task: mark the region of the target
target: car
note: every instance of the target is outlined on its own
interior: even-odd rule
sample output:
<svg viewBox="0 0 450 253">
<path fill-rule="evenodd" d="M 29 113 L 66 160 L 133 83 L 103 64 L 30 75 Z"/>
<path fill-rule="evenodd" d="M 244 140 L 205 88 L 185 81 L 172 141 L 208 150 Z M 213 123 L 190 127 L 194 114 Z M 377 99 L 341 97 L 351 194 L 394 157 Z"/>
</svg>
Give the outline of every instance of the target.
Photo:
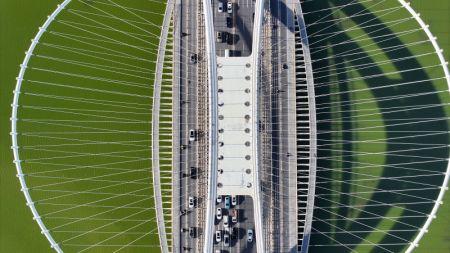
<svg viewBox="0 0 450 253">
<path fill-rule="evenodd" d="M 193 227 L 189 227 L 189 236 L 192 238 L 196 237 L 195 236 L 195 228 Z"/>
<path fill-rule="evenodd" d="M 233 9 L 233 3 L 232 2 L 228 2 L 227 5 L 227 11 L 230 15 L 232 13 Z"/>
<path fill-rule="evenodd" d="M 216 216 L 217 220 L 221 220 L 222 218 L 222 210 L 219 206 L 216 211 Z"/>
<path fill-rule="evenodd" d="M 190 57 L 190 62 L 193 64 L 197 63 L 198 56 L 196 55 L 198 54 L 191 54 Z"/>
<path fill-rule="evenodd" d="M 232 18 L 230 17 L 226 17 L 226 25 L 228 28 L 232 28 Z"/>
<path fill-rule="evenodd" d="M 190 178 L 192 179 L 196 179 L 197 172 L 197 168 L 195 167 L 190 167 Z"/>
<path fill-rule="evenodd" d="M 233 227 L 231 235 L 231 239 L 237 239 L 238 237 L 238 230 L 240 230 L 236 227 Z"/>
<path fill-rule="evenodd" d="M 223 246 L 228 247 L 230 246 L 230 239 L 228 234 L 226 232 L 223 237 Z"/>
<path fill-rule="evenodd" d="M 222 238 L 222 234 L 220 230 L 218 230 L 217 232 L 216 230 L 215 237 L 216 242 L 220 243 L 218 242 L 220 242 Z"/>
<path fill-rule="evenodd" d="M 196 140 L 196 134 L 197 136 L 196 131 L 195 129 L 190 129 L 189 132 L 189 141 L 193 142 L 194 141 Z"/>
<path fill-rule="evenodd" d="M 234 35 L 229 33 L 227 33 L 222 37 L 224 37 L 224 41 L 228 42 L 227 43 L 227 44 L 232 45 L 234 44 Z"/>
<path fill-rule="evenodd" d="M 285 62 L 283 65 L 283 69 L 288 69 L 288 66 Z"/>
<path fill-rule="evenodd" d="M 247 232 L 247 242 L 251 243 L 252 241 L 253 243 L 253 231 L 252 229 L 248 229 Z"/>
<path fill-rule="evenodd" d="M 232 222 L 235 223 L 237 223 L 237 210 L 233 209 L 231 209 L 230 212 L 232 218 Z"/>
<path fill-rule="evenodd" d="M 225 228 L 228 228 L 229 226 L 229 216 L 228 215 L 224 215 L 223 218 L 223 224 Z"/>
<path fill-rule="evenodd" d="M 218 195 L 216 201 L 217 203 L 221 203 L 222 201 L 222 196 L 220 195 Z"/>
<path fill-rule="evenodd" d="M 221 13 L 223 12 L 223 4 L 224 3 L 220 2 L 218 4 L 218 12 Z"/>
<path fill-rule="evenodd" d="M 228 209 L 230 208 L 230 197 L 228 196 L 225 197 L 224 206 L 227 210 Z"/>
<path fill-rule="evenodd" d="M 215 250 L 215 253 L 221 253 L 221 250 L 217 250 L 219 249 Z"/>
<path fill-rule="evenodd" d="M 238 205 L 237 204 L 237 195 L 236 197 L 235 195 L 231 197 L 231 204 L 234 206 Z"/>
<path fill-rule="evenodd" d="M 195 205 L 194 201 L 194 197 L 190 196 L 188 200 L 188 207 L 192 209 L 192 207 L 193 209 Z"/>
<path fill-rule="evenodd" d="M 223 43 L 223 38 L 222 33 L 223 32 L 219 31 L 217 32 L 216 33 L 216 41 L 221 43 L 222 41 Z"/>
</svg>

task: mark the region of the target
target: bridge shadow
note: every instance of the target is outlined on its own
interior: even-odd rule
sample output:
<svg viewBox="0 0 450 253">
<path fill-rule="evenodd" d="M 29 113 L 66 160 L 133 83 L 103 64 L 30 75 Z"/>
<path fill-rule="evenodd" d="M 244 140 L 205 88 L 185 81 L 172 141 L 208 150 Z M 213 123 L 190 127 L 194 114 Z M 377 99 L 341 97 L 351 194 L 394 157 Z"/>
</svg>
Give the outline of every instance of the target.
<svg viewBox="0 0 450 253">
<path fill-rule="evenodd" d="M 322 198 L 316 198 L 313 227 L 322 233 L 311 233 L 311 245 L 335 245 L 331 247 L 313 247 L 315 252 L 350 252 L 361 244 L 366 244 L 374 229 L 386 221 L 385 217 L 392 212 L 397 213 L 395 220 L 390 224 L 382 227 L 389 233 L 378 233 L 377 244 L 394 252 L 400 252 L 404 247 L 404 243 L 413 240 L 418 227 L 422 227 L 435 202 L 423 200 L 436 198 L 439 189 L 435 187 L 427 190 L 416 191 L 418 187 L 422 188 L 426 185 L 441 185 L 443 177 L 441 173 L 447 167 L 448 148 L 439 148 L 425 149 L 423 145 L 447 145 L 449 137 L 447 121 L 417 121 L 428 118 L 445 118 L 446 114 L 443 106 L 431 106 L 425 109 L 401 110 L 391 108 L 415 108 L 421 105 L 434 105 L 442 102 L 432 81 L 417 81 L 430 79 L 429 74 L 396 34 L 378 18 L 361 4 L 354 4 L 341 10 L 343 14 L 356 24 L 365 24 L 360 29 L 371 38 L 391 62 L 398 73 L 395 79 L 387 75 L 367 51 L 346 32 L 339 22 L 332 22 L 317 24 L 308 28 L 309 34 L 336 34 L 332 36 L 314 36 L 310 41 L 313 46 L 313 60 L 318 58 L 313 64 L 313 69 L 320 69 L 324 71 L 315 75 L 315 82 L 323 84 L 338 83 L 338 85 L 319 85 L 316 90 L 318 108 L 321 112 L 317 115 L 319 136 L 318 140 L 318 186 L 315 192 L 321 196 L 336 196 L 333 200 Z M 384 124 L 385 140 L 397 140 L 385 142 L 386 154 L 379 161 L 373 160 L 374 165 L 360 163 L 357 156 L 346 156 L 361 147 L 353 142 L 361 139 L 351 130 L 359 127 L 353 105 L 352 91 L 356 83 L 348 72 L 341 71 L 336 75 L 331 75 L 342 66 L 354 69 L 360 77 L 371 77 L 364 80 L 368 88 L 387 86 L 381 89 L 371 89 L 370 93 L 381 114 L 380 122 Z M 367 201 L 353 197 L 354 187 L 351 182 L 356 175 L 348 172 L 368 173 L 377 167 L 381 167 L 382 171 L 374 187 L 385 191 L 364 195 Z M 349 0 L 308 1 L 302 5 L 305 12 L 324 10 L 314 15 L 306 15 L 306 24 L 312 24 L 317 20 L 328 15 L 333 16 L 332 6 L 354 3 Z M 330 151 L 333 147 L 333 141 L 342 142 L 340 155 L 333 160 L 319 158 L 337 156 Z M 367 252 L 375 253 L 387 251 L 379 247 L 370 247 Z M 439 132 L 440 134 L 416 136 L 425 130 Z M 406 203 L 403 209 L 393 208 L 396 203 Z M 352 208 L 358 202 L 364 203 L 358 209 Z M 386 99 L 386 97 L 402 96 L 402 99 Z M 331 134 L 337 127 L 341 130 L 339 134 Z M 408 176 L 405 180 L 393 180 L 393 178 Z M 347 247 L 335 247 L 337 243 L 347 244 Z M 417 84 L 394 86 L 401 83 L 415 83 Z M 319 105 L 327 105 L 333 101 L 333 108 Z M 367 167 L 367 171 L 357 169 L 357 167 Z M 351 220 L 342 219 L 350 216 L 357 219 Z M 318 48 L 327 48 L 327 50 L 314 51 Z M 365 68 L 356 67 L 362 65 L 372 66 Z M 338 177 L 341 183 L 332 182 Z M 397 50 L 385 50 L 396 46 Z M 361 231 L 352 234 L 345 231 Z M 412 94 L 427 94 L 417 97 Z M 333 111 L 342 111 L 337 116 Z M 330 124 L 330 120 L 341 121 Z M 356 13 L 362 13 L 365 15 L 352 15 Z M 413 72 L 401 72 L 413 69 Z M 333 209 L 324 209 L 332 205 Z M 340 193 L 337 197 L 336 190 Z"/>
</svg>

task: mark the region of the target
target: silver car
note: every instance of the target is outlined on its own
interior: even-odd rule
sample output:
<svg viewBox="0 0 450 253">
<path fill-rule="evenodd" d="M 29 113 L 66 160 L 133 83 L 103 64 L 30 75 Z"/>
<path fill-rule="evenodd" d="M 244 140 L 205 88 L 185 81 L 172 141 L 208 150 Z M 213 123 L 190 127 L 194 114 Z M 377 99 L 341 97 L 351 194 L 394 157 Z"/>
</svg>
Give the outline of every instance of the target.
<svg viewBox="0 0 450 253">
<path fill-rule="evenodd" d="M 248 229 L 247 232 L 247 242 L 249 243 L 253 242 L 253 231 L 252 229 Z"/>
<path fill-rule="evenodd" d="M 188 207 L 192 209 L 192 207 L 193 209 L 195 205 L 194 201 L 194 197 L 190 196 L 188 200 Z"/>
<path fill-rule="evenodd" d="M 233 3 L 232 2 L 228 2 L 227 5 L 227 11 L 230 15 L 232 13 L 233 7 Z"/>
</svg>

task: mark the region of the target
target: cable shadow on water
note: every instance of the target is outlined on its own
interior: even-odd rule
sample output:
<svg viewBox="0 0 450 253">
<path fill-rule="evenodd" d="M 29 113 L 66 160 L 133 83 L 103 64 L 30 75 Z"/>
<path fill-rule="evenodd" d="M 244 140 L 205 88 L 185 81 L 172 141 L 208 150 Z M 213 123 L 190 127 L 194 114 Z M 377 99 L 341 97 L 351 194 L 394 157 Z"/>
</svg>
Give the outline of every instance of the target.
<svg viewBox="0 0 450 253">
<path fill-rule="evenodd" d="M 432 80 L 431 64 L 420 62 L 398 34 L 375 13 L 362 4 L 354 1 L 331 1 L 310 1 L 301 5 L 304 9 L 306 24 L 313 24 L 308 27 L 313 63 L 313 71 L 318 70 L 315 74 L 318 129 L 318 170 L 313 229 L 311 237 L 311 252 L 350 252 L 356 249 L 360 252 L 399 252 L 413 239 L 434 206 L 447 164 L 449 139 L 445 108 L 437 92 L 436 81 Z M 393 68 L 387 70 L 373 57 L 374 51 L 366 50 L 362 43 L 373 43 L 380 49 Z M 356 27 L 343 27 L 345 18 L 363 32 L 364 37 L 370 37 L 371 41 L 364 42 L 351 36 Z M 355 108 L 361 107 L 363 97 L 374 105 L 359 112 Z M 384 148 L 371 154 L 357 153 L 370 151 L 370 145 Z M 364 97 L 354 89 L 367 89 Z M 337 12 L 335 6 L 349 5 Z M 375 122 L 372 126 L 366 126 L 369 119 Z M 354 191 L 370 193 L 356 195 Z M 389 72 L 395 71 L 395 78 Z M 338 14 L 340 19 L 334 19 Z"/>
</svg>

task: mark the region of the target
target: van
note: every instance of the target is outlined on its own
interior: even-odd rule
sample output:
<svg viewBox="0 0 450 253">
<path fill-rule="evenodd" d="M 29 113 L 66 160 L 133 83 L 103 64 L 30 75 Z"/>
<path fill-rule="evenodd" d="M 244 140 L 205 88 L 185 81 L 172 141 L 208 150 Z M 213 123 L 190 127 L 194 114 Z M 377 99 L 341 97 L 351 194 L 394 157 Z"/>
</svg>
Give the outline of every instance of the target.
<svg viewBox="0 0 450 253">
<path fill-rule="evenodd" d="M 224 53 L 224 57 L 230 57 L 230 50 L 229 49 L 225 49 Z"/>
</svg>

